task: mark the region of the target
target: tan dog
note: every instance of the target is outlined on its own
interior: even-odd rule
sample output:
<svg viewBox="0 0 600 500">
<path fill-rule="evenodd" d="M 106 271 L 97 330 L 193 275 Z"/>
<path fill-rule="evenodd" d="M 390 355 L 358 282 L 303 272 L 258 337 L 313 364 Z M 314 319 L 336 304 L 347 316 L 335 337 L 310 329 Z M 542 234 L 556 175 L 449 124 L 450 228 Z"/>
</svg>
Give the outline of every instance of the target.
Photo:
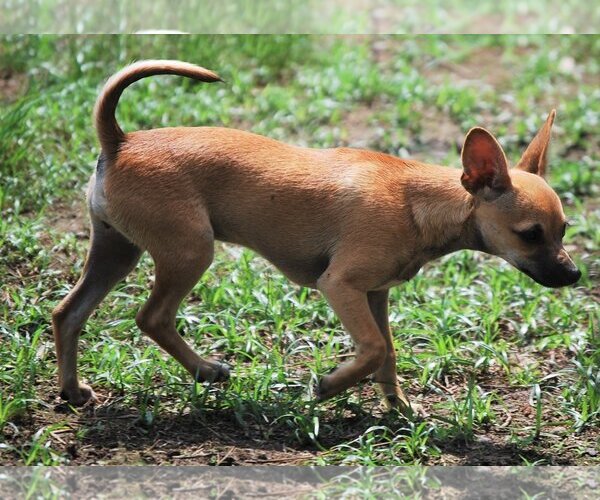
<svg viewBox="0 0 600 500">
<path fill-rule="evenodd" d="M 90 388 L 78 381 L 76 364 L 78 337 L 84 322 L 113 286 L 132 270 L 144 249 L 150 253 L 156 264 L 156 281 L 150 297 L 136 317 L 138 326 L 200 381 L 217 381 L 229 378 L 228 367 L 216 361 L 201 359 L 175 330 L 175 315 L 180 304 L 212 262 L 214 239 L 244 245 L 265 257 L 295 283 L 320 289 L 356 344 L 356 358 L 323 378 L 317 390 L 320 400 L 335 395 L 373 373 L 389 403 L 410 414 L 410 406 L 397 381 L 396 362 L 387 309 L 389 288 L 412 278 L 426 262 L 459 249 L 473 249 L 500 256 L 544 286 L 557 287 L 574 284 L 581 275 L 561 244 L 566 224 L 560 200 L 543 178 L 554 110 L 517 165 L 510 171 L 501 146 L 484 128 L 472 128 L 466 137 L 462 153 L 463 171 L 401 159 L 374 152 L 346 148 L 318 150 L 290 146 L 262 136 L 227 128 L 165 128 L 124 134 L 114 118 L 121 91 L 134 82 L 149 75 L 176 74 L 211 83 L 221 79 L 211 71 L 178 61 L 141 61 L 122 70 L 109 80 L 96 103 L 95 118 L 102 151 L 87 194 L 92 224 L 91 245 L 81 280 L 52 313 L 62 397 L 79 406 L 95 396 Z"/>
</svg>

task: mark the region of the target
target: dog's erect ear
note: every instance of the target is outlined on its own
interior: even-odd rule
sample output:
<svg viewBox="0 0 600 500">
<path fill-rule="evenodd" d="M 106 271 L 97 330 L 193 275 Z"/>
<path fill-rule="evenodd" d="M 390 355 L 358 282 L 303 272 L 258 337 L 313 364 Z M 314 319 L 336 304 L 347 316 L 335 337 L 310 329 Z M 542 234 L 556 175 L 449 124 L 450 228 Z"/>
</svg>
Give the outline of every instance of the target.
<svg viewBox="0 0 600 500">
<path fill-rule="evenodd" d="M 544 177 L 547 165 L 547 156 L 548 152 L 552 126 L 557 112 L 553 109 L 550 113 L 543 126 L 529 145 L 523 155 L 516 167 L 517 168 Z"/>
<path fill-rule="evenodd" d="M 511 187 L 507 161 L 504 153 L 500 145 L 490 132 L 480 127 L 475 127 L 468 132 L 462 150 L 462 162 L 464 170 L 461 179 L 462 184 L 467 191 L 476 196 L 480 196 L 487 200 L 493 200 Z"/>
</svg>

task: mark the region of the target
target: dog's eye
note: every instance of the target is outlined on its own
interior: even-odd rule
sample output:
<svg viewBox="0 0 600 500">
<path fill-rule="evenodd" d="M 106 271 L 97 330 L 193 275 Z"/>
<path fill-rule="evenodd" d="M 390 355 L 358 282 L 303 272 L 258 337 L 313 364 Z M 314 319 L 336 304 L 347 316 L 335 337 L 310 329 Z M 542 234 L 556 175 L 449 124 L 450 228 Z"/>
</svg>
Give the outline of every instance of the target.
<svg viewBox="0 0 600 500">
<path fill-rule="evenodd" d="M 528 243 L 538 243 L 542 241 L 543 236 L 543 232 L 542 228 L 538 225 L 523 231 L 516 231 L 519 237 L 524 241 Z"/>
<path fill-rule="evenodd" d="M 564 238 L 566 231 L 567 227 L 569 226 L 569 222 L 565 222 L 562 229 L 561 238 Z"/>
</svg>

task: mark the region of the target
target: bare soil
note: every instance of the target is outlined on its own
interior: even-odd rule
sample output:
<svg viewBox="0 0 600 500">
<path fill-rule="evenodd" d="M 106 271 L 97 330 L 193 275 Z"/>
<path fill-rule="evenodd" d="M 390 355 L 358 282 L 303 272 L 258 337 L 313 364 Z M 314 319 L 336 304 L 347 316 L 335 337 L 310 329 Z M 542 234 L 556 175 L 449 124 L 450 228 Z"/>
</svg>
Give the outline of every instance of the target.
<svg viewBox="0 0 600 500">
<path fill-rule="evenodd" d="M 37 406 L 28 410 L 16 424 L 20 432 L 13 434 L 11 425 L 5 428 L 3 438 L 8 445 L 16 446 L 27 441 L 38 431 L 58 423 L 60 427 L 48 436 L 53 449 L 64 452 L 71 465 L 264 465 L 301 465 L 312 462 L 335 446 L 356 439 L 371 426 L 384 425 L 400 433 L 406 424 L 398 415 L 384 413 L 377 402 L 378 398 L 372 385 L 368 383 L 361 388 L 362 407 L 351 403 L 342 418 L 328 417 L 320 425 L 319 447 L 311 441 L 299 442 L 290 429 L 270 427 L 257 421 L 248 420 L 242 427 L 231 410 L 186 409 L 183 413 L 170 409 L 177 406 L 179 395 L 177 388 L 168 388 L 167 393 L 160 395 L 161 413 L 149 423 L 136 404 L 125 403 L 123 394 L 101 389 L 96 392 L 100 400 L 75 412 L 58 398 L 55 381 L 46 381 L 38 392 L 45 395 Z M 539 436 L 534 437 L 536 410 L 530 403 L 530 390 L 526 387 L 510 386 L 501 371 L 497 370 L 477 377 L 478 387 L 498 395 L 504 402 L 492 405 L 497 417 L 492 425 L 479 425 L 473 436 L 455 436 L 433 442 L 441 451 L 439 456 L 423 457 L 423 463 L 430 465 L 520 465 L 524 460 L 552 465 L 598 465 L 599 429 L 589 428 L 577 434 L 570 429 L 549 381 L 544 389 L 543 424 Z M 410 384 L 407 391 L 411 400 L 422 405 L 427 415 L 426 420 L 432 421 L 451 417 L 440 405 L 450 396 L 458 396 L 467 390 L 469 376 L 465 374 L 436 383 L 439 392 L 426 391 L 415 383 Z M 566 369 L 570 358 L 562 352 L 550 352 L 534 355 L 544 371 Z M 17 455 L 4 453 L 2 459 L 4 465 L 19 464 Z M 297 412 L 304 412 L 299 401 Z"/>
<path fill-rule="evenodd" d="M 0 69 L 0 101 L 4 101 L 11 102 L 15 101 L 27 91 L 28 81 L 26 74 L 15 73 L 11 71 Z"/>
</svg>

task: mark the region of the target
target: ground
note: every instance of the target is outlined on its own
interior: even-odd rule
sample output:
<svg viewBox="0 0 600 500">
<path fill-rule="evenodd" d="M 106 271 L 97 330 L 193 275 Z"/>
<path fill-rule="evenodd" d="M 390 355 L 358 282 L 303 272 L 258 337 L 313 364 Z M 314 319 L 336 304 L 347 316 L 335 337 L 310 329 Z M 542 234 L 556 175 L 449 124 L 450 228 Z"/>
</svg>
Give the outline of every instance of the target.
<svg viewBox="0 0 600 500">
<path fill-rule="evenodd" d="M 207 464 L 516 465 L 520 464 L 599 465 L 600 382 L 599 305 L 600 138 L 599 37 L 227 37 L 15 37 L 0 39 L 0 244 L 0 358 L 0 460 L 2 464 Z M 495 258 L 463 251 L 426 266 L 413 281 L 393 291 L 390 311 L 398 357 L 398 373 L 409 396 L 424 407 L 429 417 L 410 423 L 396 413 L 384 413 L 370 381 L 322 405 L 312 402 L 312 382 L 353 353 L 348 337 L 318 292 L 296 287 L 252 252 L 220 244 L 214 264 L 179 310 L 178 328 L 202 355 L 220 357 L 234 367 L 229 385 L 193 385 L 184 370 L 139 333 L 133 319 L 152 285 L 152 262 L 145 256 L 137 270 L 110 295 L 86 325 L 80 346 L 80 374 L 98 391 L 99 404 L 75 410 L 59 400 L 49 312 L 74 284 L 83 266 L 89 230 L 82 196 L 98 150 L 90 119 L 94 99 L 103 80 L 131 59 L 173 57 L 199 63 L 221 73 L 226 84 L 207 86 L 167 77 L 151 78 L 126 91 L 119 109 L 119 121 L 126 130 L 172 125 L 224 125 L 246 129 L 292 143 L 326 148 L 346 144 L 458 167 L 462 138 L 470 126 L 483 125 L 498 136 L 510 160 L 515 161 L 553 106 L 558 109 L 548 180 L 561 196 L 571 223 L 565 243 L 585 275 L 576 287 L 548 291 Z"/>
</svg>

